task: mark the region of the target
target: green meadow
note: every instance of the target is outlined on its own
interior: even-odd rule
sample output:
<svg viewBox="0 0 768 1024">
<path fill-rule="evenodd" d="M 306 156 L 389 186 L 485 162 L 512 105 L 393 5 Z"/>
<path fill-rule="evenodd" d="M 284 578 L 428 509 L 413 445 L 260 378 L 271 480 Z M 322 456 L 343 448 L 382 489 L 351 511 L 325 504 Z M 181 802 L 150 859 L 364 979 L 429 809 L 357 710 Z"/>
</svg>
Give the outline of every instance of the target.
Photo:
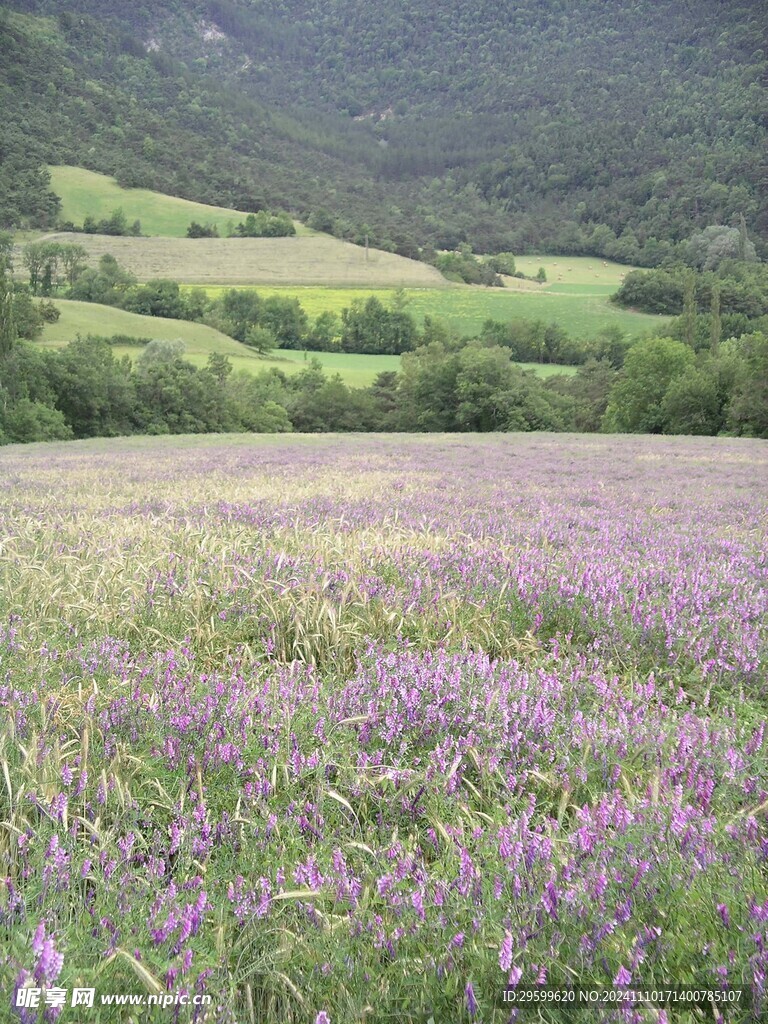
<svg viewBox="0 0 768 1024">
<path fill-rule="evenodd" d="M 588 293 L 582 285 L 578 294 L 558 293 L 545 288 L 537 292 L 458 285 L 443 289 L 421 288 L 404 288 L 407 311 L 421 324 L 426 316 L 439 319 L 460 336 L 470 336 L 478 334 L 487 318 L 503 321 L 519 318 L 536 319 L 559 323 L 571 336 L 588 340 L 607 327 L 617 325 L 628 337 L 638 337 L 666 322 L 667 318 L 624 310 L 609 303 L 606 291 L 616 290 L 603 284 L 599 293 Z M 298 299 L 311 319 L 328 310 L 339 314 L 356 299 L 363 300 L 374 295 L 387 305 L 392 304 L 396 294 L 394 289 L 333 288 L 302 286 L 257 286 L 257 291 L 265 296 L 278 295 Z M 213 298 L 227 289 L 223 286 L 208 286 L 205 290 Z"/>
<path fill-rule="evenodd" d="M 140 219 L 143 235 L 184 237 L 191 221 L 216 224 L 221 235 L 227 235 L 228 229 L 244 219 L 246 213 L 232 209 L 198 203 L 145 189 L 124 189 L 113 178 L 77 167 L 65 166 L 49 166 L 52 190 L 62 201 L 61 219 L 80 225 L 88 214 L 98 220 L 106 218 L 117 208 L 122 208 L 129 223 Z M 297 234 L 316 234 L 308 229 L 296 222 Z"/>
<path fill-rule="evenodd" d="M 207 355 L 214 351 L 253 359 L 257 357 L 241 344 L 218 331 L 203 324 L 186 321 L 139 315 L 112 307 L 93 303 L 56 299 L 55 303 L 61 314 L 57 323 L 46 324 L 40 342 L 50 347 L 59 347 L 71 341 L 79 334 L 84 336 L 90 334 L 104 336 L 124 335 L 139 338 L 183 341 L 189 354 Z"/>
</svg>

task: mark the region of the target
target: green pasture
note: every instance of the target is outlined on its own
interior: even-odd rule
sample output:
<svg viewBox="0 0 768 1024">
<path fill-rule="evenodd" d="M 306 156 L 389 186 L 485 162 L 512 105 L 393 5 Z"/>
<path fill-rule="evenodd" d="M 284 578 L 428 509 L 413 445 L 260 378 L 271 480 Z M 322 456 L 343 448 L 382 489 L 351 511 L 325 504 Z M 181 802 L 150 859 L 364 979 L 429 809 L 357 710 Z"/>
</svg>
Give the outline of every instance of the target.
<svg viewBox="0 0 768 1024">
<path fill-rule="evenodd" d="M 518 318 L 536 319 L 558 323 L 573 337 L 588 339 L 607 327 L 616 324 L 629 336 L 638 336 L 657 327 L 659 323 L 659 317 L 626 311 L 609 303 L 604 296 L 577 295 L 559 295 L 546 292 L 524 292 L 476 286 L 459 286 L 453 289 L 441 290 L 420 289 L 406 292 L 410 302 L 406 308 L 421 322 L 426 315 L 440 319 L 459 334 L 466 336 L 478 333 L 486 319 L 505 321 Z"/>
<path fill-rule="evenodd" d="M 208 326 L 192 322 L 144 316 L 97 304 L 56 299 L 61 315 L 58 323 L 46 325 L 39 343 L 49 347 L 60 347 L 80 335 L 92 334 L 101 336 L 126 335 L 131 337 L 183 341 L 185 346 L 184 358 L 198 366 L 204 366 L 210 354 L 216 352 L 226 355 L 236 370 L 241 369 L 256 373 L 275 367 L 288 374 L 300 372 L 307 367 L 310 357 L 318 358 L 328 373 L 339 373 L 348 385 L 363 387 L 370 385 L 379 372 L 399 369 L 400 357 L 333 353 L 310 353 L 276 350 L 268 356 L 261 356 L 244 345 Z M 127 355 L 134 359 L 143 351 L 139 346 L 117 346 L 113 350 L 116 356 Z"/>
<path fill-rule="evenodd" d="M 487 318 L 502 321 L 520 318 L 535 319 L 558 323 L 573 337 L 589 339 L 610 325 L 617 325 L 628 337 L 637 337 L 656 328 L 669 319 L 662 317 L 625 310 L 610 303 L 606 294 L 562 293 L 546 290 L 533 292 L 475 286 L 455 286 L 447 288 L 404 288 L 407 311 L 421 324 L 426 316 L 439 319 L 459 335 L 467 337 L 478 334 Z M 255 286 L 262 296 L 278 295 L 297 299 L 310 317 L 315 319 L 321 312 L 330 311 L 339 314 L 355 300 L 375 296 L 388 305 L 394 302 L 395 289 L 334 288 L 303 286 Z M 218 297 L 226 290 L 226 286 L 206 286 L 205 291 L 212 297 Z"/>
<path fill-rule="evenodd" d="M 129 223 L 140 219 L 143 235 L 184 237 L 191 221 L 216 224 L 221 235 L 226 235 L 229 229 L 245 218 L 245 212 L 198 203 L 145 189 L 124 189 L 113 178 L 77 167 L 65 166 L 49 166 L 52 191 L 60 197 L 62 203 L 61 218 L 80 225 L 88 214 L 98 220 L 108 218 L 115 209 L 122 208 Z M 316 234 L 303 226 L 296 222 L 297 234 Z"/>
<path fill-rule="evenodd" d="M 592 285 L 566 284 L 558 284 L 544 286 L 543 291 L 548 294 L 587 296 L 609 296 L 615 293 L 617 289 L 615 285 L 596 284 Z"/>
</svg>

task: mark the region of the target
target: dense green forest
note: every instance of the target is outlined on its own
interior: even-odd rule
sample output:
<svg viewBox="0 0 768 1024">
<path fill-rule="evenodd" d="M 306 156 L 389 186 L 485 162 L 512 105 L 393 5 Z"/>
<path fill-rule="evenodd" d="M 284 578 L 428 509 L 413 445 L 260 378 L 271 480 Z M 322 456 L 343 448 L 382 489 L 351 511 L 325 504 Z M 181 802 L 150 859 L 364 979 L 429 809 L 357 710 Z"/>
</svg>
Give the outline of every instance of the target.
<svg viewBox="0 0 768 1024">
<path fill-rule="evenodd" d="M 443 2 L 355 4 L 347 0 L 176 0 L 162 5 L 104 0 L 15 0 L 0 8 L 0 97 L 5 113 L 0 131 L 0 224 L 7 226 L 54 224 L 58 211 L 41 166 L 44 162 L 71 163 L 115 175 L 122 184 L 145 186 L 196 200 L 248 210 L 286 209 L 320 227 L 412 256 L 469 242 L 476 251 L 589 253 L 656 267 L 699 228 L 744 222 L 760 256 L 764 256 L 768 217 L 761 181 L 766 100 L 759 81 L 766 68 L 760 2 L 709 0 L 696 4 L 621 0 L 608 6 L 595 0 L 518 0 L 513 4 Z"/>
</svg>

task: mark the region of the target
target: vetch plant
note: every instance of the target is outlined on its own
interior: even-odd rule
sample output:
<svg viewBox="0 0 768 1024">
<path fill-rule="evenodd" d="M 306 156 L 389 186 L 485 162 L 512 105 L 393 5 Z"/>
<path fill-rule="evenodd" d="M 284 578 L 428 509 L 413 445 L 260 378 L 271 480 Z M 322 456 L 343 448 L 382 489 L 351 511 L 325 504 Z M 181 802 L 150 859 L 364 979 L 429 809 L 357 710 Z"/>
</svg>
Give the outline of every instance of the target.
<svg viewBox="0 0 768 1024">
<path fill-rule="evenodd" d="M 0 599 L 0 920 L 0 988 L 83 985 L 107 992 L 211 994 L 213 1005 L 172 1004 L 179 1022 L 509 1020 L 499 995 L 507 985 L 688 985 L 743 988 L 752 1005 L 728 1006 L 729 1020 L 757 1021 L 764 1012 L 768 941 L 768 775 L 764 724 L 768 563 L 765 556 L 765 451 L 759 443 L 717 439 L 507 437 L 134 440 L 1 453 L 4 587 Z M 618 1007 L 600 1012 L 605 1021 L 697 1020 L 693 1009 Z M 561 1020 L 552 1006 L 539 1009 L 543 1020 Z M 19 1020 L 38 1011 L 13 1007 Z"/>
</svg>

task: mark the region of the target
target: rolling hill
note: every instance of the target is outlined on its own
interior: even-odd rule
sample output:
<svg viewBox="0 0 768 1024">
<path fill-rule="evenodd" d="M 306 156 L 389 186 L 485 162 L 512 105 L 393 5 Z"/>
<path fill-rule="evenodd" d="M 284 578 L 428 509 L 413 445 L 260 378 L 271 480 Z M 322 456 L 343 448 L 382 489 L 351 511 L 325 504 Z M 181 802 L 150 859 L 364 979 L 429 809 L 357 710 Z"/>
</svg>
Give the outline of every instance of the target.
<svg viewBox="0 0 768 1024">
<path fill-rule="evenodd" d="M 185 345 L 185 354 L 206 356 L 213 351 L 236 357 L 257 359 L 258 357 L 245 346 L 215 329 L 199 323 L 140 315 L 116 308 L 95 303 L 56 299 L 56 305 L 60 311 L 60 318 L 54 323 L 46 324 L 39 343 L 53 347 L 64 345 L 79 335 L 92 334 L 102 336 L 122 335 L 139 339 L 182 340 Z"/>
<path fill-rule="evenodd" d="M 384 371 L 398 371 L 400 364 L 399 356 L 276 350 L 263 357 L 241 343 L 206 325 L 186 321 L 144 316 L 98 304 L 56 299 L 61 315 L 56 323 L 46 325 L 38 344 L 50 348 L 60 348 L 78 336 L 95 335 L 106 337 L 118 335 L 138 339 L 182 341 L 185 345 L 183 358 L 199 367 L 204 366 L 210 354 L 217 353 L 227 356 L 234 369 L 257 373 L 274 368 L 288 374 L 298 373 L 305 369 L 309 359 L 318 359 L 328 374 L 338 373 L 348 386 L 366 387 L 373 383 L 378 374 Z M 520 364 L 540 376 L 548 376 L 554 373 L 574 374 L 575 367 L 534 364 Z M 116 356 L 127 355 L 134 359 L 142 353 L 139 345 L 118 344 L 112 347 Z"/>
<path fill-rule="evenodd" d="M 264 296 L 277 295 L 298 299 L 310 318 L 325 312 L 339 314 L 353 302 L 374 295 L 388 305 L 393 301 L 396 288 L 404 289 L 403 300 L 420 326 L 427 317 L 438 318 L 461 337 L 477 335 L 486 320 L 534 319 L 559 323 L 572 337 L 589 339 L 615 325 L 631 338 L 658 327 L 661 318 L 620 308 L 607 301 L 631 267 L 596 258 L 535 255 L 517 258 L 518 268 L 532 277 L 543 266 L 548 280 L 544 283 L 507 276 L 504 289 L 450 284 L 433 266 L 376 249 L 360 247 L 308 229 L 303 236 L 272 239 L 233 238 L 193 239 L 182 237 L 190 218 L 211 223 L 218 210 L 159 193 L 121 187 L 111 178 L 78 168 L 62 167 L 51 168 L 64 210 L 76 219 L 105 217 L 119 205 L 128 219 L 135 217 L 155 231 L 176 232 L 176 236 L 129 237 L 57 232 L 43 236 L 48 240 L 79 245 L 87 251 L 92 267 L 108 252 L 141 281 L 167 277 L 189 286 L 203 286 L 212 298 L 228 287 L 257 287 Z M 115 318 L 131 316 L 119 311 L 88 314 L 83 308 L 74 321 L 70 310 L 57 327 L 59 340 L 78 332 L 119 333 L 157 336 L 147 327 L 110 325 Z M 16 249 L 16 267 L 23 270 L 22 246 Z M 238 215 L 237 211 L 221 208 L 220 216 Z M 253 353 L 233 353 L 234 358 L 252 358 Z M 190 348 L 190 358 L 204 354 Z"/>
</svg>

